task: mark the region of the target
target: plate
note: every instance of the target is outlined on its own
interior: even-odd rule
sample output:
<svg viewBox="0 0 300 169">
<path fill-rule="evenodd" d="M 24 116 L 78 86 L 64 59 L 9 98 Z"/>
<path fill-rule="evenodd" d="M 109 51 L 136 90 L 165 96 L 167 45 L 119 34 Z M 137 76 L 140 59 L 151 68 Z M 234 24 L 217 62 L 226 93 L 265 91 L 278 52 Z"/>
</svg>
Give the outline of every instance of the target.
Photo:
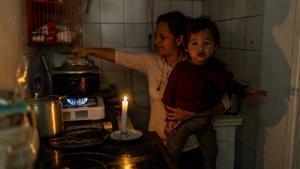
<svg viewBox="0 0 300 169">
<path fill-rule="evenodd" d="M 128 130 L 124 133 L 120 132 L 122 131 L 120 130 L 115 131 L 110 134 L 111 139 L 118 141 L 130 141 L 138 139 L 142 136 L 142 132 L 138 130 L 130 129 L 126 129 Z"/>
</svg>

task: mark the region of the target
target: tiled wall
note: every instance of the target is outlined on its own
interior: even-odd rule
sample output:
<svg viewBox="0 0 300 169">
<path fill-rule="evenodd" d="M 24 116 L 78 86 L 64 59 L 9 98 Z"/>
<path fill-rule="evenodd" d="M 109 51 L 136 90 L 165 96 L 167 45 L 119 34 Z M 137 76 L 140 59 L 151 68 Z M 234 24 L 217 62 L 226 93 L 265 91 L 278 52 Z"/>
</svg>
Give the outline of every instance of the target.
<svg viewBox="0 0 300 169">
<path fill-rule="evenodd" d="M 6 88 L 12 89 L 16 87 L 16 78 L 15 78 L 17 67 L 23 65 L 23 61 L 27 54 L 31 53 L 31 48 L 27 47 L 26 19 L 26 15 L 25 0 L 1 0 L 0 3 L 0 34 L 1 32 L 0 45 L 0 88 Z"/>
<path fill-rule="evenodd" d="M 234 73 L 236 79 L 253 86 L 259 86 L 260 82 L 261 52 L 263 17 L 263 0 L 203 0 L 203 14 L 208 15 L 217 23 L 221 34 L 221 46 L 218 53 L 219 58 L 228 64 L 228 69 Z M 253 169 L 255 164 L 255 158 L 257 130 L 257 106 L 255 101 L 245 100 L 242 109 L 243 125 L 238 129 L 237 138 L 236 167 L 242 169 Z"/>
<path fill-rule="evenodd" d="M 149 39 L 150 35 L 153 34 L 155 20 L 160 14 L 175 10 L 180 11 L 189 16 L 199 16 L 203 12 L 201 11 L 202 1 L 196 0 L 93 0 L 89 8 L 89 13 L 86 13 L 84 19 L 83 41 L 84 47 L 103 47 L 124 49 L 132 51 L 146 51 L 151 49 L 153 44 L 153 39 Z M 124 67 L 110 63 L 106 61 L 95 60 L 96 64 L 101 67 L 103 77 L 102 82 L 116 84 L 121 94 L 131 94 L 129 102 L 129 114 L 136 126 L 144 131 L 147 123 L 147 116 L 150 108 L 149 106 L 149 102 L 146 77 L 138 72 L 130 70 Z M 86 8 L 84 5 L 84 11 Z"/>
</svg>

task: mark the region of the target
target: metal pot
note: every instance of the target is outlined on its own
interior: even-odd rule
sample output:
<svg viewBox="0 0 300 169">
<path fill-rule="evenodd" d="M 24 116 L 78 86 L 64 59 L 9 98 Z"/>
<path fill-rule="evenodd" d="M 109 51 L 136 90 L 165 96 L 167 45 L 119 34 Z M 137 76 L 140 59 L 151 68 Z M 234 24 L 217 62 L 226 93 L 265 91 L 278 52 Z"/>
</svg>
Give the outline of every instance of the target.
<svg viewBox="0 0 300 169">
<path fill-rule="evenodd" d="M 59 67 L 56 68 L 51 71 L 50 72 L 52 78 L 52 82 L 53 94 L 58 95 L 64 95 L 76 97 L 82 97 L 91 95 L 99 92 L 100 90 L 100 77 L 99 68 L 95 66 L 88 66 L 76 65 L 64 64 L 63 66 Z"/>
<path fill-rule="evenodd" d="M 32 110 L 36 114 L 36 118 L 37 126 L 40 137 L 45 138 L 51 137 L 62 132 L 63 132 L 64 125 L 63 124 L 63 120 L 61 108 L 61 101 L 62 97 L 56 96 L 51 96 L 38 97 L 28 100 Z"/>
</svg>

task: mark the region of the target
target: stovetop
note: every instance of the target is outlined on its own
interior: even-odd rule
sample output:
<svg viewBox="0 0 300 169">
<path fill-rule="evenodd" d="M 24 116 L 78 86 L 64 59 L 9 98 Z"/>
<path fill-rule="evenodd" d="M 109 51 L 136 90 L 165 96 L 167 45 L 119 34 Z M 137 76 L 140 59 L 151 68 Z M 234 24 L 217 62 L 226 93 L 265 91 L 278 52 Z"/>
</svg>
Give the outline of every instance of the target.
<svg viewBox="0 0 300 169">
<path fill-rule="evenodd" d="M 105 141 L 98 145 L 80 148 L 56 149 L 52 148 L 48 143 L 41 142 L 38 158 L 36 162 L 36 169 L 108 169 L 177 169 L 176 162 L 171 157 L 159 136 L 154 132 L 150 132 L 148 133 L 144 133 L 140 139 L 127 142 L 117 142 L 112 140 L 108 137 Z M 107 122 L 111 122 L 113 131 L 118 129 L 116 113 L 113 105 L 111 105 L 109 100 L 104 99 L 105 109 L 105 118 L 101 121 Z M 95 121 L 84 125 L 89 126 L 91 123 L 93 127 L 99 126 L 98 121 Z M 73 123 L 69 123 L 69 127 L 75 126 Z"/>
<path fill-rule="evenodd" d="M 171 158 L 168 152 L 159 137 L 155 132 L 144 133 L 143 137 L 138 140 L 133 141 L 129 142 L 116 142 L 108 139 L 107 141 L 102 144 L 96 146 L 76 149 L 66 149 L 56 150 L 49 147 L 48 145 L 44 144 L 41 145 L 40 154 L 37 162 L 36 169 L 101 169 L 144 169 L 160 169 L 177 168 L 176 164 Z"/>
</svg>

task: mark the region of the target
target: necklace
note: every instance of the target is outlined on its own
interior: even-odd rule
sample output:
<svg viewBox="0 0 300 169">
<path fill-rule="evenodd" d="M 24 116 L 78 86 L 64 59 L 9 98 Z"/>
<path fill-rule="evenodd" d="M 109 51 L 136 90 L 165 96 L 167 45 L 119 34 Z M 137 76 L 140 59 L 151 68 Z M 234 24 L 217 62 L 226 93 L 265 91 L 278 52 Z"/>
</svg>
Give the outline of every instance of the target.
<svg viewBox="0 0 300 169">
<path fill-rule="evenodd" d="M 167 76 L 165 80 L 163 78 L 164 73 L 165 69 L 165 66 L 167 69 L 167 65 L 165 64 L 167 64 L 165 60 L 163 60 L 163 65 L 162 70 L 160 75 L 160 79 L 156 89 L 158 91 L 160 91 L 162 86 L 163 82 L 165 82 L 169 76 L 170 72 L 171 71 L 173 67 L 169 68 L 166 75 Z"/>
</svg>

